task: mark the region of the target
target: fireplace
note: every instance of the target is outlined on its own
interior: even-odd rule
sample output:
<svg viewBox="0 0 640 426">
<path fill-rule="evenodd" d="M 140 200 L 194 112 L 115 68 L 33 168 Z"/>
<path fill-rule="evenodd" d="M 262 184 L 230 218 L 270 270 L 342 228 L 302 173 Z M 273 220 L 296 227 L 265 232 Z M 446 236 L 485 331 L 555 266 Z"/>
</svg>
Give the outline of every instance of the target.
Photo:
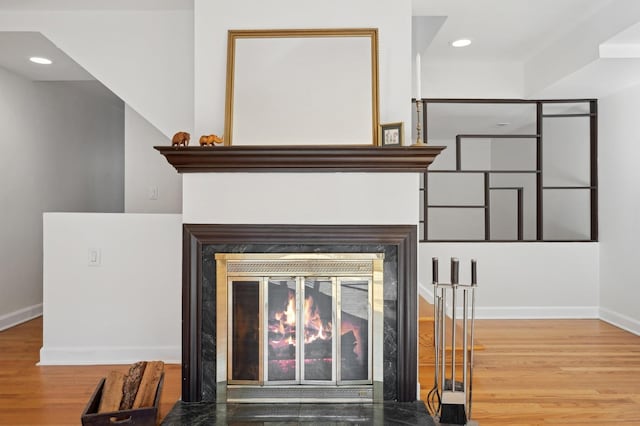
<svg viewBox="0 0 640 426">
<path fill-rule="evenodd" d="M 182 324 L 182 401 L 187 402 L 224 402 L 227 384 L 226 361 L 219 356 L 217 327 L 222 319 L 218 318 L 215 254 L 220 253 L 383 253 L 382 334 L 372 340 L 381 342 L 381 351 L 372 350 L 373 366 L 380 359 L 383 371 L 372 370 L 373 388 L 380 387 L 383 401 L 414 402 L 417 398 L 417 275 L 418 173 L 423 173 L 444 147 L 425 145 L 408 147 L 342 146 L 228 146 L 211 149 L 195 147 L 155 147 L 179 173 L 183 173 L 183 267 Z M 317 209 L 319 199 L 340 208 Z M 268 199 L 269 208 L 254 208 Z M 296 206 L 294 210 L 288 207 L 295 194 Z M 232 179 L 228 174 L 235 172 L 241 173 Z M 322 180 L 316 173 L 327 173 Z"/>
<path fill-rule="evenodd" d="M 241 402 L 282 400 L 309 401 L 415 401 L 417 386 L 417 338 L 416 227 L 411 225 L 183 225 L 183 401 Z M 315 325 L 299 326 L 311 320 Z"/>
<path fill-rule="evenodd" d="M 232 402 L 370 402 L 383 399 L 382 386 L 374 387 L 373 376 L 382 377 L 383 331 L 383 253 L 216 253 L 217 341 L 218 377 L 226 376 L 227 386 L 218 386 L 218 401 Z"/>
</svg>

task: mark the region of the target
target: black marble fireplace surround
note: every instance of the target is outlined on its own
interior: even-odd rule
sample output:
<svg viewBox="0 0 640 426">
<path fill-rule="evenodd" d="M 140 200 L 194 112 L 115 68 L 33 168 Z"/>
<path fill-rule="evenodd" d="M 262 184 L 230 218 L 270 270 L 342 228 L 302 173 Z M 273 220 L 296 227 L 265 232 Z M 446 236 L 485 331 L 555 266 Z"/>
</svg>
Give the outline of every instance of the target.
<svg viewBox="0 0 640 426">
<path fill-rule="evenodd" d="M 216 275 L 214 253 L 384 253 L 384 338 L 383 361 L 384 366 L 383 393 L 385 401 L 416 402 L 417 368 L 417 227 L 410 225 L 250 225 L 184 224 L 183 229 L 183 325 L 182 402 L 216 402 Z"/>
</svg>

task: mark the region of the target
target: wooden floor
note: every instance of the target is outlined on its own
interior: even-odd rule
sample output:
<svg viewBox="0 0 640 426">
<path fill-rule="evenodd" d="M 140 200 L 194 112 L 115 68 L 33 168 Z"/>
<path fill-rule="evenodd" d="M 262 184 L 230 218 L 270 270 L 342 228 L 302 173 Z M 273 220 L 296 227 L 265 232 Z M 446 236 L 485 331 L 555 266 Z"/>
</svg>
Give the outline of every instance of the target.
<svg viewBox="0 0 640 426">
<path fill-rule="evenodd" d="M 99 381 L 110 370 L 126 371 L 128 366 L 54 366 L 38 367 L 39 351 L 42 345 L 42 317 L 13 328 L 0 332 L 0 425 L 79 425 L 81 413 Z M 180 396 L 180 365 L 166 365 L 165 370 L 165 379 L 161 399 L 160 416 L 164 417 Z"/>
<path fill-rule="evenodd" d="M 596 425 L 613 424 L 640 425 L 640 338 L 597 320 L 582 320 L 494 321 L 477 321 L 477 336 L 485 350 L 476 353 L 473 416 L 481 425 Z M 0 425 L 79 425 L 80 415 L 99 379 L 112 369 L 125 370 L 125 366 L 37 367 L 42 339 L 42 319 L 37 319 L 0 333 Z M 161 418 L 167 413 L 180 394 L 180 366 L 167 365 L 161 405 Z M 424 396 L 433 382 L 431 373 L 423 369 L 420 376 Z"/>
<path fill-rule="evenodd" d="M 476 339 L 485 349 L 476 353 L 473 384 L 472 418 L 482 425 L 600 425 L 610 424 L 640 425 L 640 337 L 624 331 L 598 320 L 477 320 Z M 433 384 L 433 368 L 421 368 L 420 379 L 423 401 Z"/>
</svg>

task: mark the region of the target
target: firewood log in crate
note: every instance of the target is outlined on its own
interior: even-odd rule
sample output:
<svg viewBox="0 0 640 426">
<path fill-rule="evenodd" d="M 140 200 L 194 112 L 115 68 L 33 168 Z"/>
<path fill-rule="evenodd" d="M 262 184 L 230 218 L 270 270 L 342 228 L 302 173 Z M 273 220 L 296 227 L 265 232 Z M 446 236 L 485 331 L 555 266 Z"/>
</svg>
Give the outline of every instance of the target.
<svg viewBox="0 0 640 426">
<path fill-rule="evenodd" d="M 105 378 L 101 379 L 81 415 L 82 426 L 101 426 L 117 424 L 122 425 L 132 424 L 147 426 L 156 426 L 158 418 L 159 405 L 164 376 L 164 363 L 160 361 L 152 361 L 132 364 L 127 375 L 113 371 Z"/>
</svg>

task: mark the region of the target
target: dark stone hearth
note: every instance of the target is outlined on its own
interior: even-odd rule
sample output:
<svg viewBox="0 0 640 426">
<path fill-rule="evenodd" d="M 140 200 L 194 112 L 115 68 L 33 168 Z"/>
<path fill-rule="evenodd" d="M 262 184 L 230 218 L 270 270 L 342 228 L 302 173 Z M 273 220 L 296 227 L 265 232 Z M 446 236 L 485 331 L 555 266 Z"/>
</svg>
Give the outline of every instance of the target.
<svg viewBox="0 0 640 426">
<path fill-rule="evenodd" d="M 190 403 L 178 402 L 164 419 L 162 425 L 170 426 L 187 425 L 193 426 L 206 425 L 240 425 L 244 424 L 259 425 L 296 425 L 300 424 L 327 425 L 347 425 L 351 424 L 366 425 L 383 425 L 387 426 L 398 425 L 433 426 L 436 424 L 428 414 L 422 401 L 405 403 L 387 402 L 376 404 L 230 404 Z"/>
</svg>

